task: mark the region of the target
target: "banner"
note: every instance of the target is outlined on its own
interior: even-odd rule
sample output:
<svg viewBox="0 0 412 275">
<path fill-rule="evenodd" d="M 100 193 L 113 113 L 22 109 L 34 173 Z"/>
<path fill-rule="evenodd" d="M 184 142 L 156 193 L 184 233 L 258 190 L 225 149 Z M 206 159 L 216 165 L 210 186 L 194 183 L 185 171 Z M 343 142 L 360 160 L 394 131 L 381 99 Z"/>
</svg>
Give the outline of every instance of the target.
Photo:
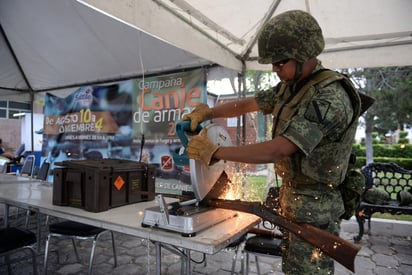
<svg viewBox="0 0 412 275">
<path fill-rule="evenodd" d="M 206 102 L 206 78 L 203 68 L 190 71 L 145 78 L 129 80 L 106 86 L 87 86 L 79 88 L 66 98 L 60 98 L 48 93 L 45 98 L 42 157 L 52 164 L 59 161 L 79 159 L 113 158 L 134 160 L 153 164 L 157 166 L 157 192 L 161 192 L 181 194 L 183 192 L 191 192 L 189 168 L 175 162 L 172 155 L 181 148 L 181 141 L 176 135 L 175 128 L 176 122 L 180 121 L 183 115 L 189 112 L 201 102 Z"/>
</svg>

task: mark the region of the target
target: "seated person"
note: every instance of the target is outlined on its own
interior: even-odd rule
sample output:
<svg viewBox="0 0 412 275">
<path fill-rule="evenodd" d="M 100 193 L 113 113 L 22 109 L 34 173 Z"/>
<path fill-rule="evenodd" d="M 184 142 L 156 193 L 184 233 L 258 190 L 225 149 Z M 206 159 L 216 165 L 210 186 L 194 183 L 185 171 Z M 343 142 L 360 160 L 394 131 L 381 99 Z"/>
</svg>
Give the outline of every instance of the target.
<svg viewBox="0 0 412 275">
<path fill-rule="evenodd" d="M 3 146 L 2 145 L 2 139 L 0 139 L 0 155 L 4 154 L 5 152 L 5 150 Z"/>
<path fill-rule="evenodd" d="M 23 144 L 21 144 L 19 148 L 16 151 L 14 155 L 14 157 L 12 154 L 3 152 L 0 156 L 3 157 L 7 158 L 11 161 L 8 162 L 11 164 L 15 164 L 20 163 L 20 162 L 24 155 L 25 149 L 25 145 Z M 0 151 L 1 152 L 2 147 L 0 146 L 1 148 Z M 1 145 L 1 139 L 0 141 L 0 145 Z"/>
</svg>

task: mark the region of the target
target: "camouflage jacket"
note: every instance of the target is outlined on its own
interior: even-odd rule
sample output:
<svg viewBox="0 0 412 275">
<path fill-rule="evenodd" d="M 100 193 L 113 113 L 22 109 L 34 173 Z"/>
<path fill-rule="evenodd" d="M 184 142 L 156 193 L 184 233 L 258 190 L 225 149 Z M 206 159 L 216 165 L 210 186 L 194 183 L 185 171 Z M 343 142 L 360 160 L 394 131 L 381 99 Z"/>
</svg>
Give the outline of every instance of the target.
<svg viewBox="0 0 412 275">
<path fill-rule="evenodd" d="M 273 137 L 280 135 L 292 141 L 300 150 L 294 154 L 280 161 L 275 164 L 276 171 L 284 180 L 298 184 L 309 184 L 322 183 L 332 187 L 339 185 L 344 179 L 353 142 L 360 110 L 360 101 L 358 93 L 347 78 L 340 74 L 334 72 L 333 76 L 312 85 L 301 87 L 291 87 L 281 83 L 271 89 L 257 92 L 255 98 L 263 113 L 267 114 L 272 113 L 273 117 Z M 319 61 L 312 75 L 312 79 L 325 70 Z"/>
</svg>

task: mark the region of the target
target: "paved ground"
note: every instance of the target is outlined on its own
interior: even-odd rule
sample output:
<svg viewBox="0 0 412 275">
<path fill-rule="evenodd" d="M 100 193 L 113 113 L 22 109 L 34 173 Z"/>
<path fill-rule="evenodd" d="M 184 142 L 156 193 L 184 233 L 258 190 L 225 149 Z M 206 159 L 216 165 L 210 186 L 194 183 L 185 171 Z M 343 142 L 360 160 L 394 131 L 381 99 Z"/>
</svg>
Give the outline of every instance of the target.
<svg viewBox="0 0 412 275">
<path fill-rule="evenodd" d="M 355 266 L 356 274 L 399 275 L 397 274 L 408 275 L 412 274 L 412 223 L 395 223 L 386 221 L 373 224 L 372 229 L 374 233 L 371 237 L 366 234 L 360 244 L 362 248 L 356 257 Z M 94 268 L 94 274 L 117 274 L 121 275 L 136 274 L 155 274 L 154 246 L 145 240 L 119 233 L 115 233 L 115 238 L 118 257 L 118 266 L 113 269 L 113 261 L 110 234 L 103 235 L 97 247 Z M 88 264 L 91 242 L 87 241 L 79 241 L 78 245 L 82 263 L 77 263 L 70 241 L 66 240 L 52 241 L 49 259 L 48 274 L 66 275 L 71 274 L 87 274 Z M 199 253 L 192 253 L 192 274 L 230 274 L 234 250 L 226 249 L 214 255 L 207 255 L 204 263 L 194 263 L 202 261 L 203 255 Z M 162 275 L 173 275 L 180 274 L 180 262 L 179 257 L 163 248 L 162 267 Z M 280 270 L 281 262 L 280 258 L 269 258 L 259 257 L 261 274 L 283 274 Z M 30 260 L 23 260 L 12 264 L 12 270 L 13 274 L 27 275 L 32 273 Z M 358 227 L 353 221 L 343 222 L 342 238 L 352 240 Z M 46 226 L 42 227 L 42 241 L 37 260 L 39 273 L 43 273 L 44 242 L 46 234 Z M 354 274 L 337 263 L 335 274 L 341 275 Z M 7 268 L 4 257 L 0 257 L 0 274 L 7 274 Z M 23 211 L 21 215 L 11 220 L 12 224 L 22 225 L 24 220 Z M 255 260 L 251 257 L 249 274 L 256 274 Z M 29 225 L 31 229 L 35 229 L 35 220 L 33 217 Z M 236 266 L 236 271 L 240 272 L 240 258 Z M 400 236 L 392 236 L 393 233 Z"/>
</svg>

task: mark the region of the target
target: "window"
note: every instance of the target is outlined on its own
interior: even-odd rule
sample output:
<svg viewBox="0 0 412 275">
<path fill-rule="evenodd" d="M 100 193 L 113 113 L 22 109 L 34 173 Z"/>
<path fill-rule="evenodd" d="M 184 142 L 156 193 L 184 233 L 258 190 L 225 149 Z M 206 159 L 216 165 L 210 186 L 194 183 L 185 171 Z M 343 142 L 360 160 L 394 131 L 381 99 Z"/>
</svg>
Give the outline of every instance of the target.
<svg viewBox="0 0 412 275">
<path fill-rule="evenodd" d="M 0 101 L 0 118 L 7 119 L 17 119 L 20 117 L 18 116 L 13 116 L 14 114 L 25 113 L 31 113 L 31 105 L 29 102 L 25 102 L 5 101 Z"/>
</svg>

